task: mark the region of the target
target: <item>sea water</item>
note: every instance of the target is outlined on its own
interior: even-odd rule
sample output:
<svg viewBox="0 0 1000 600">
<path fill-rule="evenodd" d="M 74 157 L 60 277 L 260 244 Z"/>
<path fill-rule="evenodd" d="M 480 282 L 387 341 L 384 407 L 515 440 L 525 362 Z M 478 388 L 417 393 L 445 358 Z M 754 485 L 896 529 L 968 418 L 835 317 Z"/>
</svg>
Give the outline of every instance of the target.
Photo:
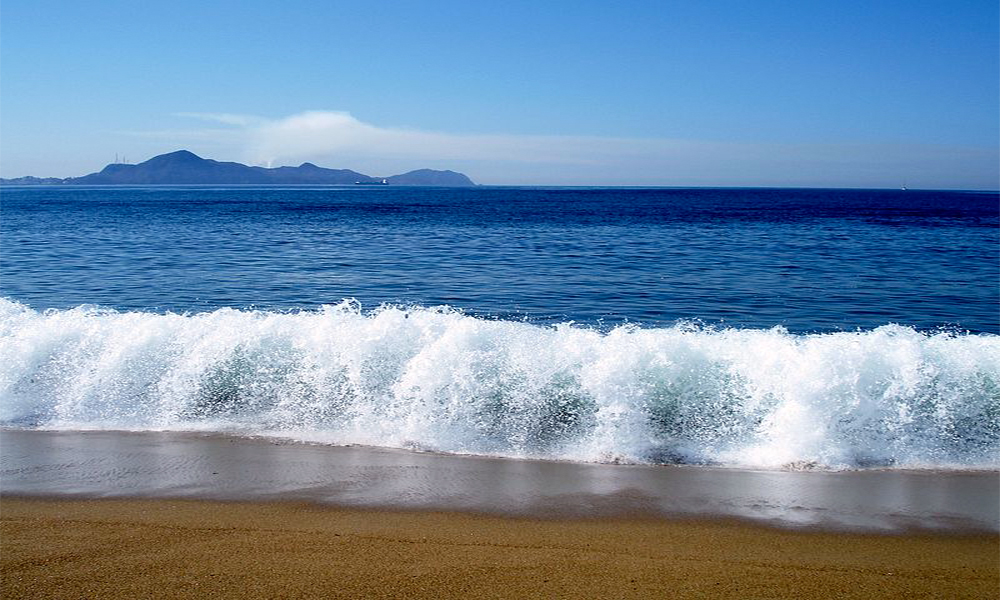
<svg viewBox="0 0 1000 600">
<path fill-rule="evenodd" d="M 49 429 L 201 430 L 462 453 L 604 462 L 705 464 L 762 468 L 1000 468 L 1000 235 L 997 193 L 914 191 L 720 189 L 357 188 L 163 187 L 127 188 L 4 188 L 0 197 L 0 426 Z"/>
</svg>

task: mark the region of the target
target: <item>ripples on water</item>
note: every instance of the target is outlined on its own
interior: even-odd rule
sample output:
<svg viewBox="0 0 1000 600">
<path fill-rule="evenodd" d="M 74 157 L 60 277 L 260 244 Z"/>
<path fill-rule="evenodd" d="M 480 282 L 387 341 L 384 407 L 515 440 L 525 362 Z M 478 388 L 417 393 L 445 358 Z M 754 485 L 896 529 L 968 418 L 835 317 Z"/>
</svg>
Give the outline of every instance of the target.
<svg viewBox="0 0 1000 600">
<path fill-rule="evenodd" d="M 38 308 L 67 308 L 87 302 L 120 309 L 198 311 L 223 307 L 310 308 L 352 297 L 372 308 L 382 303 L 455 306 L 479 315 L 547 322 L 671 324 L 680 319 L 744 327 L 784 326 L 793 331 L 853 330 L 895 323 L 926 329 L 944 326 L 980 332 L 1000 333 L 998 313 L 998 195 L 952 192 L 820 190 L 702 190 L 322 188 L 184 188 L 4 189 L 2 199 L 3 295 Z"/>
</svg>

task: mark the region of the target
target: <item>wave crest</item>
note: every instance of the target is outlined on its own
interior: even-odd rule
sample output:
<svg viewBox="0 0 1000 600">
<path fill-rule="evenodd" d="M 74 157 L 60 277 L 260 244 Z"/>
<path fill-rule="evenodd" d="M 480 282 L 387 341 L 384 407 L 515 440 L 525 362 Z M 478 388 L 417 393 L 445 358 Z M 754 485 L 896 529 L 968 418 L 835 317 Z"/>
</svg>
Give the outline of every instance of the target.
<svg viewBox="0 0 1000 600">
<path fill-rule="evenodd" d="M 604 333 L 567 324 L 550 327 L 472 317 L 447 308 L 382 307 L 367 313 L 353 299 L 315 311 L 275 312 L 226 309 L 191 315 L 112 311 L 91 306 L 41 312 L 0 298 L 0 424 L 42 428 L 198 429 L 274 435 L 341 444 L 355 443 L 453 452 L 593 461 L 698 463 L 773 468 L 893 466 L 911 468 L 997 468 L 1000 448 L 1000 336 L 921 332 L 893 324 L 866 331 L 795 336 L 783 330 L 711 329 L 688 325 L 651 329 L 623 326 Z"/>
</svg>

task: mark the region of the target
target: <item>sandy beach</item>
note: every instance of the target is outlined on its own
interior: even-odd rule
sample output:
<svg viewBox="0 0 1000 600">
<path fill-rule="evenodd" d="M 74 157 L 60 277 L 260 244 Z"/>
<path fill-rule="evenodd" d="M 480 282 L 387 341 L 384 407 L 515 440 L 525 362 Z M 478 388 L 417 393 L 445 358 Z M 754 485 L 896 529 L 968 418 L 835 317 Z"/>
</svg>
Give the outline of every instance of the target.
<svg viewBox="0 0 1000 600">
<path fill-rule="evenodd" d="M 342 448 L 227 436 L 181 433 L 58 432 L 4 430 L 0 436 L 3 494 L 0 500 L 0 561 L 3 598 L 266 597 L 351 597 L 464 598 L 469 597 L 996 598 L 1000 585 L 996 512 L 997 473 L 854 472 L 848 473 L 755 472 L 723 469 L 604 465 L 466 457 L 366 448 Z"/>
<path fill-rule="evenodd" d="M 233 503 L 184 500 L 65 500 L 10 498 L 2 499 L 2 595 L 6 598 L 197 598 L 276 597 L 427 598 L 618 597 L 641 598 L 991 598 L 998 594 L 998 538 L 991 534 L 944 535 L 936 534 L 884 535 L 790 531 L 715 520 L 662 520 L 634 519 L 546 520 L 433 512 L 344 509 L 297 503 Z"/>
</svg>

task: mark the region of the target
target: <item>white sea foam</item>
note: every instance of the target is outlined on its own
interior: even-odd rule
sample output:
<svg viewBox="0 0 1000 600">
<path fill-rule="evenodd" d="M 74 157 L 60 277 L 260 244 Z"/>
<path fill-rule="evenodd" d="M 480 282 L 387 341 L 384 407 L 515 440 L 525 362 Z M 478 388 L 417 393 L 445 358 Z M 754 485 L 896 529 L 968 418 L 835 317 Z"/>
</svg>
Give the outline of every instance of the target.
<svg viewBox="0 0 1000 600">
<path fill-rule="evenodd" d="M 551 327 L 476 318 L 449 309 L 385 307 L 366 313 L 353 300 L 311 312 L 217 311 L 191 315 L 121 312 L 88 307 L 40 312 L 0 298 L 0 424 L 19 427 L 183 430 L 198 429 L 276 435 L 341 444 L 355 443 L 453 452 L 593 461 L 707 463 L 766 468 L 813 467 L 1000 468 L 1000 336 L 926 333 L 891 324 L 866 332 L 795 335 L 778 328 L 768 330 L 710 329 L 682 325 L 654 330 L 624 326 L 604 333 L 567 324 Z"/>
</svg>

